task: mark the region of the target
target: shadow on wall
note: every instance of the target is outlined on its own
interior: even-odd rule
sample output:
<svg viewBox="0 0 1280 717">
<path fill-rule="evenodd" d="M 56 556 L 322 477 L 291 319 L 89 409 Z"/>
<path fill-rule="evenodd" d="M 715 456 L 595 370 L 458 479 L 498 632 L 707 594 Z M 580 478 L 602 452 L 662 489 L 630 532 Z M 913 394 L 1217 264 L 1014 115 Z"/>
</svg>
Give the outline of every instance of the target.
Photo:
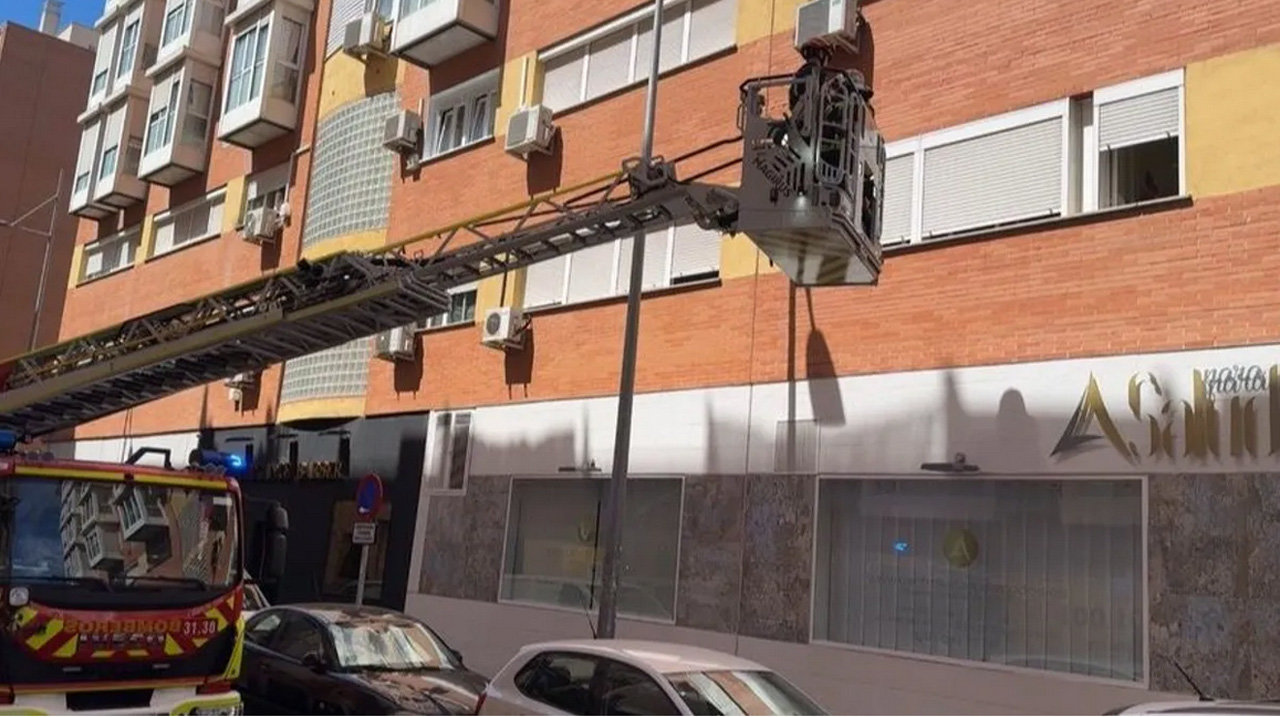
<svg viewBox="0 0 1280 717">
<path fill-rule="evenodd" d="M 520 398 L 527 398 L 529 385 L 532 381 L 535 359 L 536 334 L 534 326 L 531 322 L 524 332 L 524 345 L 518 350 L 508 350 L 504 352 L 504 375 L 508 390 L 508 398 L 516 398 L 515 387 L 521 386 L 523 394 Z"/>
<path fill-rule="evenodd" d="M 529 156 L 526 165 L 526 177 L 527 191 L 531 195 L 552 191 L 560 186 L 563 172 L 564 142 L 564 134 L 557 128 L 554 132 L 552 146 L 547 154 L 535 152 Z"/>
</svg>

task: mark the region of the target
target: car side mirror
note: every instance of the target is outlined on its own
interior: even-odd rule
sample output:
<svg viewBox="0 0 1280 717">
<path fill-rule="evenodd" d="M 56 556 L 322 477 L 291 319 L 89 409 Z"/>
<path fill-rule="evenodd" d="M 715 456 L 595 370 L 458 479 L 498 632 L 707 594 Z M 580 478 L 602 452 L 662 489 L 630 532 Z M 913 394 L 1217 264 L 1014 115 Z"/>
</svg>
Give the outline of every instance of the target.
<svg viewBox="0 0 1280 717">
<path fill-rule="evenodd" d="M 314 672 L 319 673 L 323 673 L 327 671 L 327 665 L 321 653 L 317 651 L 313 651 L 305 654 L 302 659 L 302 664 Z"/>
</svg>

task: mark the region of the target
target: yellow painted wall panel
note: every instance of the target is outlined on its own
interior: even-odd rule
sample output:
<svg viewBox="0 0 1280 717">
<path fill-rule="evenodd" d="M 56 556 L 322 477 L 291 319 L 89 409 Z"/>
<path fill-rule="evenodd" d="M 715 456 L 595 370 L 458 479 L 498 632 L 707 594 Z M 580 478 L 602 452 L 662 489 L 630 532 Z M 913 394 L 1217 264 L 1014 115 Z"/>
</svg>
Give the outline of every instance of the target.
<svg viewBox="0 0 1280 717">
<path fill-rule="evenodd" d="M 394 90 L 396 85 L 400 62 L 395 58 L 370 55 L 362 60 L 342 52 L 336 52 L 326 60 L 323 67 L 322 90 L 319 102 L 318 116 L 321 121 L 332 112 L 353 101 Z"/>
<path fill-rule="evenodd" d="M 222 231 L 224 235 L 235 231 L 243 211 L 246 189 L 246 177 L 242 176 L 227 181 L 222 221 Z"/>
<path fill-rule="evenodd" d="M 386 244 L 386 229 L 376 229 L 333 237 L 303 248 L 300 257 L 311 260 L 345 251 L 369 251 L 381 248 Z"/>
<path fill-rule="evenodd" d="M 279 424 L 302 420 L 320 418 L 336 418 L 355 417 L 363 415 L 365 403 L 365 398 L 361 396 L 355 397 L 323 398 L 296 401 L 283 404 L 279 406 L 277 417 Z"/>
<path fill-rule="evenodd" d="M 535 52 L 523 56 L 512 59 L 505 63 L 501 71 L 501 84 L 499 105 L 495 113 L 495 136 L 499 138 L 505 136 L 508 119 L 515 109 L 524 104 L 531 104 L 541 96 L 534 93 L 536 76 L 540 74 Z"/>
<path fill-rule="evenodd" d="M 1280 115 L 1280 45 L 1270 45 L 1191 64 L 1186 67 L 1186 152 L 1188 189 L 1194 198 L 1239 192 L 1280 183 L 1280 143 L 1276 135 L 1277 119 Z"/>
</svg>

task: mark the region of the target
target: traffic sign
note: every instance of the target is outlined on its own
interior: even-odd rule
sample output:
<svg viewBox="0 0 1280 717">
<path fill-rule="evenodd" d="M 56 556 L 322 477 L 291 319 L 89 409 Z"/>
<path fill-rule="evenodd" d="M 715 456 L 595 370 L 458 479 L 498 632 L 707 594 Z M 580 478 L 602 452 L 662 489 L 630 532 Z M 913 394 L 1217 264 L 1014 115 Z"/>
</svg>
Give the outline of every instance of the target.
<svg viewBox="0 0 1280 717">
<path fill-rule="evenodd" d="M 380 511 L 383 499 L 383 486 L 380 478 L 377 474 L 371 473 L 364 476 L 359 482 L 356 489 L 356 502 L 357 514 L 361 517 L 376 517 Z"/>
<path fill-rule="evenodd" d="M 376 522 L 357 522 L 353 524 L 352 544 L 366 546 L 374 543 L 376 539 Z"/>
</svg>

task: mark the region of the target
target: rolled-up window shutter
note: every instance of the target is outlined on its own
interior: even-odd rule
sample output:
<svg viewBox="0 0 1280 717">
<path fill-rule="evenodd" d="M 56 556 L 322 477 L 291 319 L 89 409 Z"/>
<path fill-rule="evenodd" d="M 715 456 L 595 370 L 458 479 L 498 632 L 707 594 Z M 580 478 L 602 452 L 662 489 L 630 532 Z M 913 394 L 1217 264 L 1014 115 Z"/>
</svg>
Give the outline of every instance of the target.
<svg viewBox="0 0 1280 717">
<path fill-rule="evenodd" d="M 1174 87 L 1117 100 L 1099 105 L 1098 140 L 1099 147 L 1104 150 L 1139 144 L 1175 136 L 1179 133 L 1179 88 Z"/>
</svg>

